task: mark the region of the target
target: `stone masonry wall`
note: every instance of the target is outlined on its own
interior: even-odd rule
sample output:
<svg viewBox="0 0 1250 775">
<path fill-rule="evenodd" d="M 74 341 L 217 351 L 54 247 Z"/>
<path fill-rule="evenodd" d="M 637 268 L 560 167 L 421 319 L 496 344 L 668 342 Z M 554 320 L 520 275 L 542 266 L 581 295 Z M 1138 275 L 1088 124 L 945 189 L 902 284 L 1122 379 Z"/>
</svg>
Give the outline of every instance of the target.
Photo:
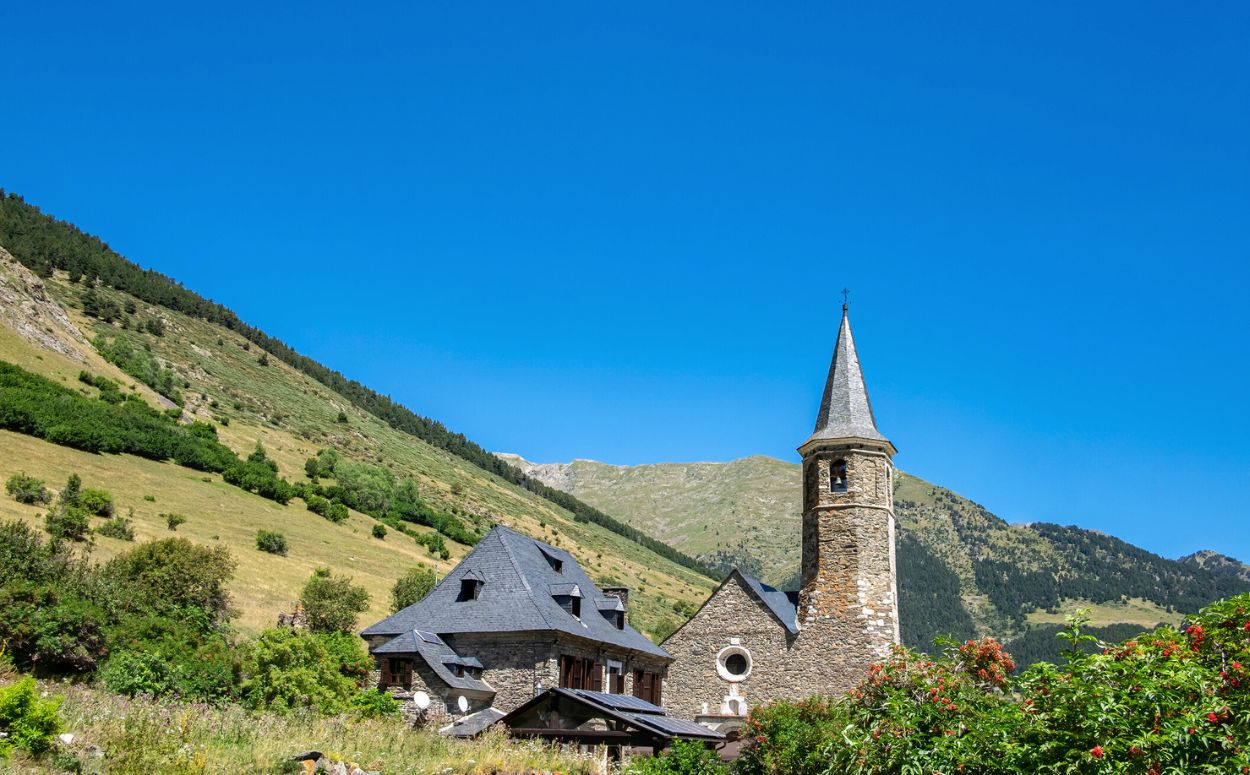
<svg viewBox="0 0 1250 775">
<path fill-rule="evenodd" d="M 493 707 L 504 712 L 509 712 L 534 696 L 536 684 L 541 682 L 544 687 L 556 685 L 548 680 L 547 663 L 552 643 L 550 636 L 517 636 L 506 633 L 494 634 L 463 634 L 446 636 L 446 640 L 459 655 L 477 658 L 485 667 L 481 678 L 496 691 Z"/>
<path fill-rule="evenodd" d="M 867 663 L 886 654 L 899 637 L 894 553 L 893 470 L 889 456 L 882 450 L 861 445 L 829 445 L 808 454 L 805 459 L 803 578 L 798 614 L 802 631 L 800 649 L 822 650 L 836 643 L 853 673 L 845 678 L 830 670 L 825 684 L 832 691 L 849 686 Z M 832 486 L 830 468 L 837 459 L 846 462 L 846 489 L 841 492 Z"/>
<path fill-rule="evenodd" d="M 661 645 L 675 658 L 662 688 L 665 704 L 671 715 L 688 719 L 702 714 L 705 703 L 710 714 L 719 714 L 732 682 L 721 677 L 717 671 L 718 657 L 722 649 L 737 645 L 749 652 L 752 667 L 746 678 L 737 683 L 737 692 L 748 709 L 778 699 L 805 695 L 804 687 L 811 665 L 792 657 L 794 639 L 739 581 L 731 578 L 696 615 Z"/>
</svg>

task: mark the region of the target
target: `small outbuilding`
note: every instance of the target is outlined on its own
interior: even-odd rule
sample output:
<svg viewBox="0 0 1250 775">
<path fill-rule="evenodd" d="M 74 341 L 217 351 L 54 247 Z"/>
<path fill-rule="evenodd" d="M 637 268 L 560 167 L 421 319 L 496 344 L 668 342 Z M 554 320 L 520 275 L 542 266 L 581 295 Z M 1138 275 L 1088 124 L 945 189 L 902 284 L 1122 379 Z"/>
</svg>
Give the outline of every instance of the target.
<svg viewBox="0 0 1250 775">
<path fill-rule="evenodd" d="M 657 752 L 665 748 L 675 739 L 699 741 L 712 748 L 724 742 L 724 735 L 698 723 L 668 716 L 662 708 L 637 697 L 578 689 L 551 688 L 503 716 L 497 723 L 513 736 L 539 738 L 556 743 L 606 747 L 608 759 L 617 760 L 626 752 L 637 753 Z"/>
</svg>

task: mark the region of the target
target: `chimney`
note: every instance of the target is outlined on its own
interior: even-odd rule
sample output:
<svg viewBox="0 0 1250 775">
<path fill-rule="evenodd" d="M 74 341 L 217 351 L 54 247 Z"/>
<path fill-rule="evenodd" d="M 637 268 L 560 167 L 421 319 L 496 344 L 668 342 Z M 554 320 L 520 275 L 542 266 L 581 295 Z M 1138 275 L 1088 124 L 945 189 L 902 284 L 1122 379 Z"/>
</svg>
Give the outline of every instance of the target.
<svg viewBox="0 0 1250 775">
<path fill-rule="evenodd" d="M 623 607 L 628 611 L 629 587 L 604 587 L 602 590 L 605 596 L 610 597 L 618 597 Z"/>
</svg>

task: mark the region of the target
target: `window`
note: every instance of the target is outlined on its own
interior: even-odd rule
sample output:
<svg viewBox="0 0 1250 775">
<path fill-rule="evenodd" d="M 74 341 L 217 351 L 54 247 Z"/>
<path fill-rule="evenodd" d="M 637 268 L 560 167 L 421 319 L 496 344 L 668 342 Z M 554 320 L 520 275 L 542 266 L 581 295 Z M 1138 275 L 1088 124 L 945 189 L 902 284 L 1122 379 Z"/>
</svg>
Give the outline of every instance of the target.
<svg viewBox="0 0 1250 775">
<path fill-rule="evenodd" d="M 722 679 L 734 683 L 742 681 L 751 673 L 752 661 L 749 651 L 739 645 L 732 645 L 721 650 L 717 656 L 717 672 Z"/>
<path fill-rule="evenodd" d="M 388 657 L 380 660 L 380 682 L 384 687 L 399 686 L 409 690 L 412 685 L 412 664 L 410 660 L 399 658 Z"/>
<path fill-rule="evenodd" d="M 484 583 L 477 579 L 467 578 L 462 578 L 460 584 L 460 590 L 457 598 L 457 602 L 463 602 L 479 599 L 481 588 Z"/>
<path fill-rule="evenodd" d="M 662 677 L 652 672 L 636 669 L 634 673 L 634 679 L 633 696 L 656 705 L 661 705 Z"/>
<path fill-rule="evenodd" d="M 619 662 L 609 661 L 606 667 L 606 692 L 614 694 L 624 694 L 624 681 L 625 677 L 623 667 Z"/>
<path fill-rule="evenodd" d="M 562 574 L 563 564 L 563 560 L 540 547 L 540 551 L 551 568 L 558 574 Z"/>
<path fill-rule="evenodd" d="M 596 663 L 592 659 L 561 655 L 560 660 L 560 667 L 559 684 L 560 688 L 585 689 L 595 691 L 603 691 L 603 671 L 602 666 Z"/>
<path fill-rule="evenodd" d="M 625 612 L 621 611 L 616 611 L 616 622 L 615 622 L 617 630 L 623 630 L 625 625 Z"/>
<path fill-rule="evenodd" d="M 847 492 L 847 465 L 844 459 L 834 460 L 830 467 L 830 487 L 832 492 Z"/>
<path fill-rule="evenodd" d="M 572 596 L 570 600 L 570 613 L 575 617 L 580 619 L 581 613 L 581 597 L 577 596 Z"/>
</svg>

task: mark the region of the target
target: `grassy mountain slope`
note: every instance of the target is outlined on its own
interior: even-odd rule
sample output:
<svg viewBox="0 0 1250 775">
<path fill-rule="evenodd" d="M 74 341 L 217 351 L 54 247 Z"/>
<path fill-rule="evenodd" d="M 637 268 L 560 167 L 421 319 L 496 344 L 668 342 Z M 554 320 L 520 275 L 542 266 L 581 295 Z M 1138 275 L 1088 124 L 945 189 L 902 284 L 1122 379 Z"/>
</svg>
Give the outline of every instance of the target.
<svg viewBox="0 0 1250 775">
<path fill-rule="evenodd" d="M 0 358 L 92 396 L 97 390 L 77 382 L 80 370 L 115 380 L 157 408 L 170 408 L 173 403 L 103 359 L 92 342 L 124 337 L 149 352 L 159 366 L 174 373 L 183 402 L 182 419 L 214 423 L 220 440 L 243 457 L 260 441 L 286 480 L 305 483 L 304 461 L 321 449 L 334 449 L 350 460 L 390 469 L 397 478 L 413 478 L 423 501 L 480 534 L 497 521 L 569 549 L 597 580 L 633 586 L 631 617 L 643 630 L 661 635 L 681 621 L 677 611 L 702 599 L 713 584 L 709 578 L 598 524 L 578 518 L 560 505 L 396 427 L 277 357 L 266 357 L 254 343 L 229 328 L 154 304 L 102 285 L 91 290 L 97 299 L 128 311 L 111 324 L 84 314 L 85 281 L 71 282 L 67 273 L 56 271 L 42 279 L 0 250 Z M 86 484 L 111 490 L 123 514 L 132 507 L 138 539 L 168 534 L 161 513 L 173 511 L 189 517 L 178 534 L 227 545 L 241 564 L 232 591 L 241 613 L 240 627 L 251 632 L 270 623 L 297 596 L 300 585 L 318 564 L 355 576 L 372 594 L 371 617 L 384 614 L 390 583 L 419 560 L 445 571 L 469 549 L 448 540 L 450 560 L 435 560 L 411 538 L 392 531 L 383 541 L 369 535 L 375 520 L 358 512 L 336 525 L 310 512 L 299 498 L 284 506 L 223 483 L 221 476 L 125 455 L 94 455 L 4 431 L 0 436 L 0 477 L 22 470 L 58 487 L 72 471 L 82 475 Z M 258 553 L 253 538 L 259 527 L 285 532 L 292 546 L 287 558 Z M 0 516 L 15 515 L 35 521 L 43 509 L 0 500 Z M 111 539 L 97 538 L 100 556 L 107 557 L 126 545 Z M 161 336 L 142 329 L 145 322 L 161 320 Z"/>
<path fill-rule="evenodd" d="M 1048 524 L 1011 525 L 977 504 L 949 490 L 902 472 L 896 477 L 896 508 L 900 526 L 899 551 L 900 589 L 905 641 L 926 646 L 937 633 L 990 633 L 1017 640 L 1034 631 L 1053 632 L 1076 608 L 1090 608 L 1094 626 L 1142 628 L 1179 620 L 1178 611 L 1196 610 L 1210 600 L 1250 589 L 1250 580 L 1236 561 L 1206 553 L 1182 562 L 1162 558 L 1100 533 Z M 567 464 L 536 464 L 508 455 L 522 469 L 662 537 L 713 566 L 735 563 L 761 574 L 768 582 L 787 587 L 796 586 L 799 544 L 800 466 L 759 455 L 726 463 L 663 464 L 621 467 L 581 459 Z M 1028 653 L 1048 651 L 1054 638 L 1017 641 Z"/>
</svg>

